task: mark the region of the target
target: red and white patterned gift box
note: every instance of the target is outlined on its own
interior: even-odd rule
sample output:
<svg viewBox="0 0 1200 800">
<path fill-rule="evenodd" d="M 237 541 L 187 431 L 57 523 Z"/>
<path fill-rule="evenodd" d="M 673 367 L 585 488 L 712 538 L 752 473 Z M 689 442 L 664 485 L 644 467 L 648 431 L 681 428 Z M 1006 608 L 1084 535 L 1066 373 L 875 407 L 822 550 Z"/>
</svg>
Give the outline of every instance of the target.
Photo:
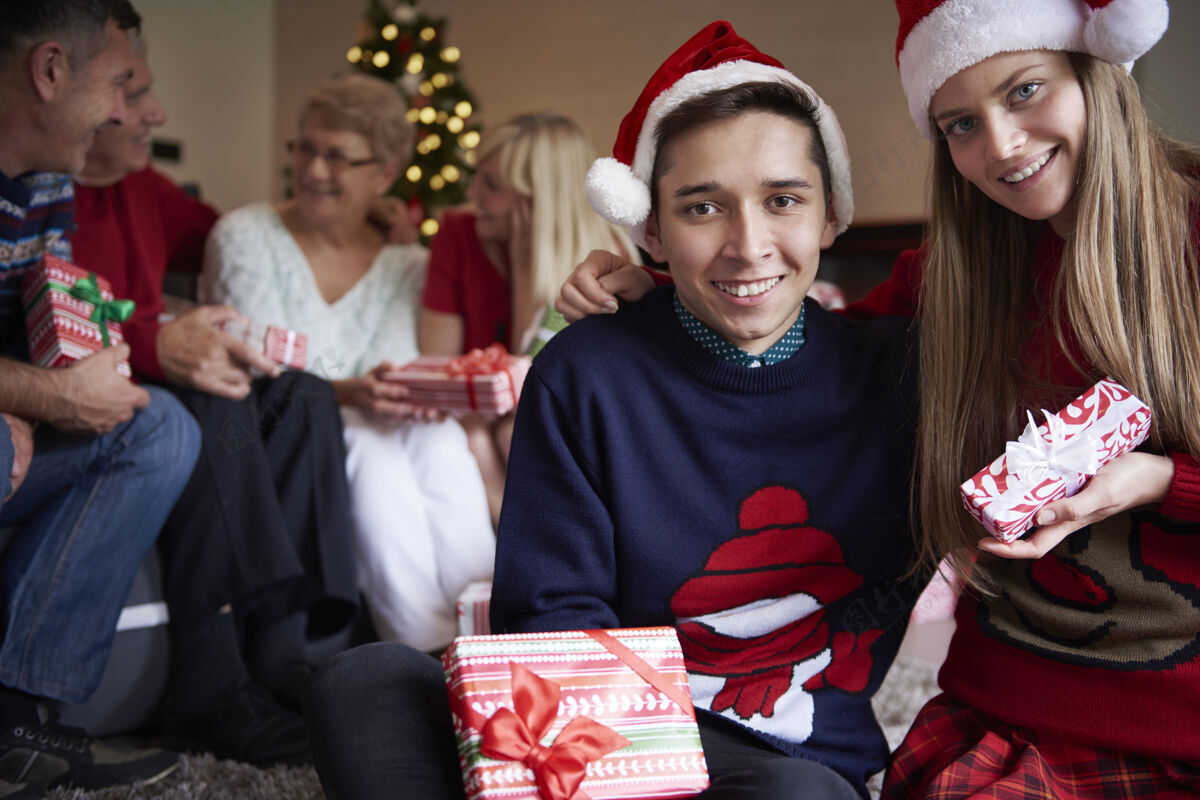
<svg viewBox="0 0 1200 800">
<path fill-rule="evenodd" d="M 490 602 L 492 586 L 491 581 L 477 581 L 467 585 L 456 601 L 456 612 L 458 633 L 463 636 L 490 634 Z"/>
<path fill-rule="evenodd" d="M 1043 411 L 1048 422 L 1038 427 L 1030 413 L 1030 423 L 1017 440 L 1008 443 L 1005 453 L 960 486 L 960 490 L 967 509 L 998 540 L 1009 544 L 1033 526 L 1036 514 L 1051 501 L 1076 494 L 1105 463 L 1134 449 L 1147 438 L 1152 422 L 1150 409 L 1126 388 L 1111 380 L 1102 380 L 1056 414 Z"/>
<path fill-rule="evenodd" d="M 384 378 L 402 383 L 409 388 L 409 403 L 434 408 L 451 413 L 467 413 L 476 412 L 503 415 L 515 408 L 524 379 L 531 362 L 530 357 L 510 355 L 502 345 L 494 344 L 484 349 L 475 349 L 464 355 L 455 357 L 429 356 L 419 358 L 385 374 Z"/>
<path fill-rule="evenodd" d="M 304 335 L 280 326 L 270 325 L 262 325 L 256 322 L 247 324 L 238 320 L 226 320 L 218 324 L 219 328 L 232 337 L 248 344 L 281 366 L 302 370 L 307 366 L 308 338 Z"/>
<path fill-rule="evenodd" d="M 708 786 L 708 776 L 680 646 L 673 627 L 458 637 L 442 656 L 467 797 L 513 800 L 584 800 L 692 797 Z"/>
<path fill-rule="evenodd" d="M 105 279 L 81 269 L 58 257 L 47 254 L 40 265 L 30 270 L 23 279 L 22 294 L 31 363 L 45 367 L 60 367 L 91 355 L 105 346 L 121 344 L 124 340 L 113 305 L 125 305 L 125 318 L 132 310 L 132 301 L 114 301 L 110 283 Z M 122 360 L 116 371 L 128 378 L 132 374 L 128 360 Z M 87 284 L 89 291 L 80 291 Z"/>
</svg>

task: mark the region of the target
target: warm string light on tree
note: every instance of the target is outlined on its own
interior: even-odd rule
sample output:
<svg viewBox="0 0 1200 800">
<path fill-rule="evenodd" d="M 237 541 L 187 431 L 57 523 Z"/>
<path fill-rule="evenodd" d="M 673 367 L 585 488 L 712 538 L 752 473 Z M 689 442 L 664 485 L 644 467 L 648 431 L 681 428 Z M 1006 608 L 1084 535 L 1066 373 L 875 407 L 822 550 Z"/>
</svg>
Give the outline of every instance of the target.
<svg viewBox="0 0 1200 800">
<path fill-rule="evenodd" d="M 460 49 L 444 42 L 445 19 L 428 17 L 417 9 L 414 0 L 370 0 L 360 41 L 347 52 L 347 60 L 358 69 L 393 83 L 409 103 L 408 119 L 416 125 L 416 141 L 410 165 L 392 188 L 391 193 L 404 199 L 418 221 L 422 235 L 427 241 L 437 230 L 437 210 L 462 203 L 480 139 L 479 128 L 473 121 L 478 104 L 459 78 Z"/>
</svg>

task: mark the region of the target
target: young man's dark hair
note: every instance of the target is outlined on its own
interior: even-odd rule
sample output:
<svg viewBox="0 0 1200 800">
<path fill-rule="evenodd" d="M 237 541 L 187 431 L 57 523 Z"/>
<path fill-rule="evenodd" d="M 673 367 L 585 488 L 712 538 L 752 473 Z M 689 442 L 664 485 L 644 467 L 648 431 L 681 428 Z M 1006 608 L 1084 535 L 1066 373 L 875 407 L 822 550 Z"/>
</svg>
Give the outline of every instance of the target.
<svg viewBox="0 0 1200 800">
<path fill-rule="evenodd" d="M 805 125 L 812 133 L 808 156 L 819 168 L 823 185 L 823 197 L 828 207 L 832 191 L 829 160 L 818 123 L 820 111 L 818 102 L 812 95 L 797 86 L 776 81 L 758 81 L 712 91 L 685 101 L 662 117 L 654 133 L 657 154 L 651 171 L 650 194 L 651 209 L 658 212 L 658 180 L 669 167 L 667 154 L 671 143 L 686 133 L 700 126 L 755 111 L 777 114 Z"/>
<path fill-rule="evenodd" d="M 70 58 L 86 61 L 101 47 L 109 20 L 115 22 L 118 28 L 125 31 L 140 31 L 141 17 L 128 0 L 0 0 L 0 64 L 17 55 L 40 39 L 52 38 L 61 40 L 66 47 Z"/>
</svg>

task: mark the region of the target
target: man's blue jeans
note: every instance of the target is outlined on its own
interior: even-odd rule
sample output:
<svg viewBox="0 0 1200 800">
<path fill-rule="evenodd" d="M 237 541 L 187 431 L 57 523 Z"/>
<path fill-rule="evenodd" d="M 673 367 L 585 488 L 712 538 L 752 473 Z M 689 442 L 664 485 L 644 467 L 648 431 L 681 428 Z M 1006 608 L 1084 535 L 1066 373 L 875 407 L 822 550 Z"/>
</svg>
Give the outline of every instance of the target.
<svg viewBox="0 0 1200 800">
<path fill-rule="evenodd" d="M 0 509 L 0 527 L 20 526 L 0 554 L 0 601 L 4 602 L 0 648 L 0 684 L 38 696 L 74 703 L 85 702 L 99 683 L 109 656 L 117 621 L 141 561 L 153 544 L 167 515 L 189 477 L 199 450 L 199 430 L 193 418 L 169 392 L 150 387 L 151 403 L 109 434 L 91 437 L 64 434 L 44 426 L 36 434 L 33 460 L 23 485 Z M 0 449 L 1 484 L 7 488 L 12 446 L 5 426 Z"/>
</svg>

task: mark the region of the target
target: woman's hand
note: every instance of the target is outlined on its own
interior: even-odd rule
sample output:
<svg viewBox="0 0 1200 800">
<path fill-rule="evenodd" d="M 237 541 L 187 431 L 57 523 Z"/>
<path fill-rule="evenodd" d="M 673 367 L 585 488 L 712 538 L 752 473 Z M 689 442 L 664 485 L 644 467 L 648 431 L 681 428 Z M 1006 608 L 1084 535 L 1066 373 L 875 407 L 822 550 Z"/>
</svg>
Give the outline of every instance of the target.
<svg viewBox="0 0 1200 800">
<path fill-rule="evenodd" d="M 1138 452 L 1131 452 L 1117 458 L 1102 467 L 1086 486 L 1074 496 L 1054 501 L 1043 508 L 1036 517 L 1037 527 L 1029 537 L 1005 544 L 989 536 L 978 543 L 980 549 L 997 556 L 1018 559 L 1036 559 L 1046 554 L 1074 531 L 1134 507 L 1160 503 L 1166 498 L 1174 476 L 1174 464 L 1170 457 Z"/>
<path fill-rule="evenodd" d="M 361 377 L 333 381 L 338 402 L 357 409 L 373 422 L 387 424 L 413 419 L 424 421 L 435 421 L 444 418 L 444 412 L 408 402 L 409 390 L 404 384 L 383 378 L 386 374 L 397 369 L 397 365 L 384 361 Z"/>
<path fill-rule="evenodd" d="M 617 254 L 601 250 L 593 250 L 581 264 L 577 265 L 561 289 L 555 307 L 569 323 L 589 315 L 615 312 L 618 307 L 618 298 L 629 301 L 638 300 L 654 287 L 654 279 L 638 266 L 625 261 Z"/>
</svg>

